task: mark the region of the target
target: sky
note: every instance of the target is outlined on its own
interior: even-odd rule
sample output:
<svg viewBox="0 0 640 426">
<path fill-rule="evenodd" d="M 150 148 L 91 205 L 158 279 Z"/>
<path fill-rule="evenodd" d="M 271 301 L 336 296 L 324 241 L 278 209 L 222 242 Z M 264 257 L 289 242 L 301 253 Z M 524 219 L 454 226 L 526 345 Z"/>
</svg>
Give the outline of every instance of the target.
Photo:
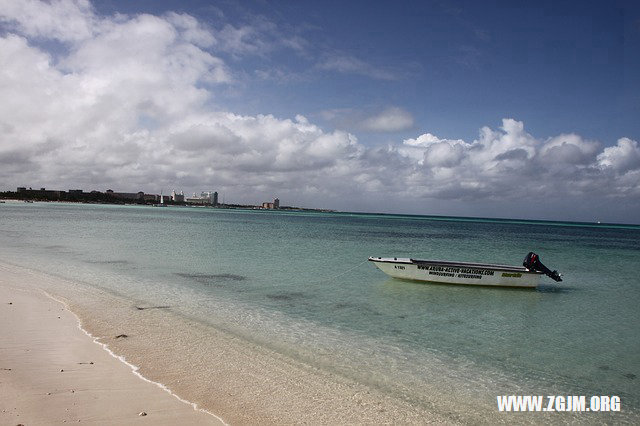
<svg viewBox="0 0 640 426">
<path fill-rule="evenodd" d="M 17 186 L 152 193 L 217 191 L 226 203 L 257 204 L 278 197 L 283 205 L 350 211 L 634 223 L 640 223 L 640 3 L 610 1 L 308 1 L 102 0 L 0 0 L 0 190 L 15 190 Z"/>
</svg>

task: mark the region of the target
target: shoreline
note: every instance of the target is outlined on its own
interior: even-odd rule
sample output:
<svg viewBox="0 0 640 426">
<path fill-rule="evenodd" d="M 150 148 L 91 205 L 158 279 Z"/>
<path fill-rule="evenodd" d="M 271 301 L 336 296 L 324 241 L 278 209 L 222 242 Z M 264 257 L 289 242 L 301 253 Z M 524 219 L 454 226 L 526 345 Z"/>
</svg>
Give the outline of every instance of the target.
<svg viewBox="0 0 640 426">
<path fill-rule="evenodd" d="M 271 211 L 313 213 L 324 213 L 340 215 L 359 215 L 371 217 L 381 216 L 386 217 L 398 217 L 414 219 L 423 219 L 437 221 L 494 223 L 499 222 L 514 224 L 543 225 L 547 226 L 616 229 L 627 229 L 636 230 L 640 229 L 640 223 L 610 222 L 579 220 L 572 220 L 524 218 L 459 216 L 405 213 L 371 212 L 348 211 L 329 209 L 286 206 L 275 209 L 264 209 L 257 206 L 229 204 L 220 204 L 215 207 L 204 205 L 196 205 L 166 204 L 167 207 L 213 208 L 219 210 Z M 89 202 L 68 200 L 32 200 L 13 198 L 0 198 L 0 202 L 19 203 L 28 202 L 91 205 L 138 206 L 156 207 L 154 204 Z"/>
<path fill-rule="evenodd" d="M 141 369 L 138 373 L 233 424 L 357 424 L 390 423 L 422 424 L 427 422 L 487 424 L 506 421 L 496 406 L 496 395 L 620 395 L 623 411 L 609 414 L 510 414 L 508 419 L 524 423 L 597 420 L 630 421 L 638 418 L 638 360 L 633 356 L 638 315 L 633 303 L 640 295 L 634 285 L 635 233 L 567 228 L 561 240 L 553 227 L 541 227 L 530 235 L 509 224 L 423 223 L 384 217 L 364 221 L 361 216 L 292 217 L 234 212 L 215 214 L 197 211 L 185 215 L 152 209 L 36 204 L 2 206 L 0 281 L 9 276 L 21 288 L 41 288 L 66 303 L 96 340 Z M 441 253 L 444 258 L 484 256 L 499 260 L 532 246 L 548 248 L 550 258 L 574 278 L 566 286 L 530 293 L 422 285 L 385 278 L 375 268 L 365 267 L 336 279 L 328 277 L 331 268 L 341 271 L 375 251 L 385 251 L 391 235 L 402 246 L 419 248 L 427 240 L 424 253 Z M 495 232 L 504 233 L 509 250 L 494 242 Z M 603 328 L 609 332 L 593 335 L 591 330 Z M 549 250 L 548 241 L 557 241 L 557 248 Z"/>
<path fill-rule="evenodd" d="M 504 422 L 505 418 L 497 413 L 479 417 L 464 404 L 437 405 L 436 400 L 424 401 L 400 398 L 364 384 L 292 359 L 262 346 L 172 313 L 169 306 L 144 305 L 135 300 L 108 293 L 102 289 L 0 260 L 0 424 L 42 424 L 90 421 L 99 424 L 119 424 L 146 421 L 161 425 L 190 424 L 455 424 Z M 534 424 L 541 420 L 552 423 L 577 420 L 574 416 L 561 419 L 549 415 L 530 416 L 525 413 L 511 413 L 508 418 L 515 423 Z M 27 358 L 20 350 L 42 352 L 38 360 Z M 604 417 L 593 416 L 581 419 L 589 423 Z M 70 338 L 76 345 L 64 346 Z M 93 373 L 99 366 L 101 375 Z M 23 315 L 16 315 L 19 306 Z M 86 355 L 87 346 L 92 352 Z"/>
<path fill-rule="evenodd" d="M 269 209 L 258 205 L 251 205 L 229 204 L 220 203 L 215 205 L 207 204 L 185 203 L 166 203 L 161 205 L 157 203 L 150 203 L 126 202 L 132 200 L 124 200 L 120 199 L 113 201 L 80 200 L 68 199 L 49 199 L 27 198 L 0 198 L 0 204 L 5 202 L 14 203 L 51 203 L 74 204 L 97 205 L 135 206 L 159 207 L 157 206 L 172 207 L 203 208 L 212 208 L 224 210 L 280 211 L 289 212 L 326 213 L 342 213 L 332 209 L 300 207 L 294 206 L 283 206 Z"/>
<path fill-rule="evenodd" d="M 91 339 L 91 341 L 101 347 L 105 351 L 110 354 L 113 358 L 129 367 L 133 374 L 142 380 L 156 386 L 181 402 L 190 406 L 196 411 L 212 416 L 222 424 L 228 426 L 222 418 L 211 412 L 204 409 L 200 408 L 193 402 L 185 400 L 161 383 L 153 381 L 140 374 L 139 367 L 127 361 L 125 357 L 114 353 L 108 346 L 108 345 L 99 341 L 98 338 L 93 335 L 82 327 L 82 321 L 68 306 L 66 302 L 60 300 L 48 293 L 43 291 L 44 294 L 49 298 L 63 305 L 76 319 L 78 329 Z"/>
<path fill-rule="evenodd" d="M 136 373 L 136 368 L 101 344 L 80 326 L 79 318 L 65 306 L 64 302 L 34 288 L 25 288 L 13 280 L 22 278 L 15 274 L 9 278 L 4 270 L 0 282 L 0 364 L 0 424 L 41 424 L 89 421 L 99 424 L 141 422 L 163 425 L 181 424 L 194 425 L 206 424 L 226 425 L 222 420 L 213 414 L 197 408 L 168 390 Z"/>
<path fill-rule="evenodd" d="M 72 322 L 75 336 L 120 366 L 133 381 L 149 386 L 173 403 L 181 405 L 193 414 L 205 415 L 209 420 L 190 423 L 180 417 L 179 424 L 283 424 L 306 423 L 318 424 L 429 423 L 456 423 L 461 420 L 458 416 L 443 415 L 381 392 L 365 385 L 300 362 L 261 346 L 171 313 L 169 309 L 139 309 L 133 300 L 123 298 L 99 289 L 16 265 L 0 262 L 0 303 L 4 303 L 8 289 L 13 288 L 13 293 L 38 292 L 50 294 L 49 304 L 55 303 Z M 27 381 L 19 388 L 0 389 L 0 396 L 22 393 L 33 393 L 34 382 Z M 98 407 L 94 416 L 107 416 L 108 407 Z M 14 337 L 23 344 L 28 343 L 28 332 Z M 3 304 L 1 313 L 18 306 Z M 61 361 L 71 362 L 72 354 L 67 352 Z M 152 408 L 141 408 L 136 414 L 145 411 L 151 417 Z M 97 390 L 101 385 L 98 379 L 92 386 Z M 134 375 L 130 366 L 139 366 Z M 153 424 L 162 424 L 156 416 Z M 49 326 L 56 325 L 55 321 L 48 321 Z M 195 412 L 194 405 L 204 412 Z M 69 308 L 61 308 L 61 302 Z M 127 338 L 118 338 L 123 333 Z M 224 418 L 224 423 L 215 418 Z M 37 401 L 45 397 L 40 394 Z"/>
</svg>

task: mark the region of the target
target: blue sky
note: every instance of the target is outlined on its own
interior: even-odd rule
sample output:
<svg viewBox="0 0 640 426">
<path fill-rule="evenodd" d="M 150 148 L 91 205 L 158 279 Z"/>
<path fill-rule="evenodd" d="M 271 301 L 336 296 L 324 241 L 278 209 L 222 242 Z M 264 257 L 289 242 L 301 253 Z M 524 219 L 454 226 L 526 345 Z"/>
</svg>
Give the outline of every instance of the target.
<svg viewBox="0 0 640 426">
<path fill-rule="evenodd" d="M 638 222 L 640 204 L 640 6 L 633 2 L 515 2 L 433 1 L 401 2 L 345 1 L 100 1 L 76 0 L 30 1 L 4 0 L 0 13 L 0 97 L 0 164 L 0 183 L 8 189 L 17 186 L 81 187 L 87 189 L 157 192 L 171 188 L 189 193 L 215 189 L 231 201 L 256 204 L 277 196 L 287 205 L 384 212 Z"/>
<path fill-rule="evenodd" d="M 321 111 L 337 109 L 379 110 L 391 105 L 405 109 L 415 117 L 415 128 L 449 138 L 474 139 L 480 127 L 498 122 L 503 116 L 524 120 L 531 133 L 547 138 L 562 132 L 576 132 L 612 145 L 622 135 L 638 137 L 640 128 L 640 7 L 632 2 L 584 1 L 501 2 L 453 1 L 381 2 L 377 1 L 267 2 L 156 1 L 112 2 L 96 4 L 103 13 L 123 12 L 134 13 L 177 11 L 188 13 L 214 26 L 229 24 L 253 26 L 262 19 L 276 25 L 279 36 L 304 40 L 304 52 L 295 53 L 285 48 L 276 49 L 261 57 L 239 56 L 229 62 L 246 73 L 245 92 L 238 100 L 231 95 L 225 101 L 238 112 L 247 114 L 272 113 L 283 118 L 302 114 L 322 120 Z M 368 69 L 337 72 L 316 69 L 323 56 L 340 56 L 361 61 Z M 254 71 L 275 69 L 285 74 L 273 80 L 259 80 Z M 253 99 L 247 100 L 246 93 L 260 93 Z"/>
</svg>

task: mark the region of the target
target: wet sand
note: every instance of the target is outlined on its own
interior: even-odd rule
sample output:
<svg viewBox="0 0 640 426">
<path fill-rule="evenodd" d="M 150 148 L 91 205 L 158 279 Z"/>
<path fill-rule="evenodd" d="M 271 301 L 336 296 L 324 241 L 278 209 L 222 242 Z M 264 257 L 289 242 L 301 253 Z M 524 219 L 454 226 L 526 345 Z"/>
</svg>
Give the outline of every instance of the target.
<svg viewBox="0 0 640 426">
<path fill-rule="evenodd" d="M 224 424 L 213 416 L 195 409 L 156 385 L 134 374 L 131 367 L 113 356 L 78 327 L 78 319 L 63 304 L 48 297 L 43 292 L 14 285 L 26 277 L 2 271 L 0 279 L 0 424 L 17 425 L 77 423 L 106 424 L 129 424 L 133 423 L 161 425 L 187 424 L 191 425 Z"/>
<path fill-rule="evenodd" d="M 82 327 L 115 354 L 140 367 L 139 374 L 149 380 L 162 384 L 173 393 L 231 424 L 391 424 L 455 423 L 461 420 L 451 413 L 446 415 L 381 392 L 339 375 L 311 366 L 239 337 L 175 314 L 166 306 L 154 308 L 95 288 L 0 262 L 0 370 L 0 388 L 0 399 L 3 403 L 0 423 L 29 423 L 54 419 L 58 422 L 88 420 L 103 424 L 124 423 L 141 420 L 139 413 L 147 413 L 143 420 L 158 424 L 201 424 L 216 423 L 216 417 L 193 409 L 167 392 L 133 374 L 130 367 L 112 356 L 79 328 L 75 314 L 80 318 Z M 65 305 L 44 296 L 42 290 L 63 301 Z"/>
</svg>

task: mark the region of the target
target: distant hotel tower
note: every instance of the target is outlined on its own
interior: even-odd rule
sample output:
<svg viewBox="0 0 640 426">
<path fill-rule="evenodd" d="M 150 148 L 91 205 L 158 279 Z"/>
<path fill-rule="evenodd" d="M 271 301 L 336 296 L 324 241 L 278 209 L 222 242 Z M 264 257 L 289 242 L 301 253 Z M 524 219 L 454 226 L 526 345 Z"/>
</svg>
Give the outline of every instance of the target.
<svg viewBox="0 0 640 426">
<path fill-rule="evenodd" d="M 262 204 L 262 208 L 265 209 L 279 209 L 280 207 L 280 202 L 278 198 L 275 198 L 273 202 L 263 202 Z"/>
<path fill-rule="evenodd" d="M 173 189 L 171 196 L 172 201 L 182 203 L 185 199 L 184 194 L 181 190 L 180 194 L 176 193 L 175 189 L 174 191 Z"/>
</svg>

